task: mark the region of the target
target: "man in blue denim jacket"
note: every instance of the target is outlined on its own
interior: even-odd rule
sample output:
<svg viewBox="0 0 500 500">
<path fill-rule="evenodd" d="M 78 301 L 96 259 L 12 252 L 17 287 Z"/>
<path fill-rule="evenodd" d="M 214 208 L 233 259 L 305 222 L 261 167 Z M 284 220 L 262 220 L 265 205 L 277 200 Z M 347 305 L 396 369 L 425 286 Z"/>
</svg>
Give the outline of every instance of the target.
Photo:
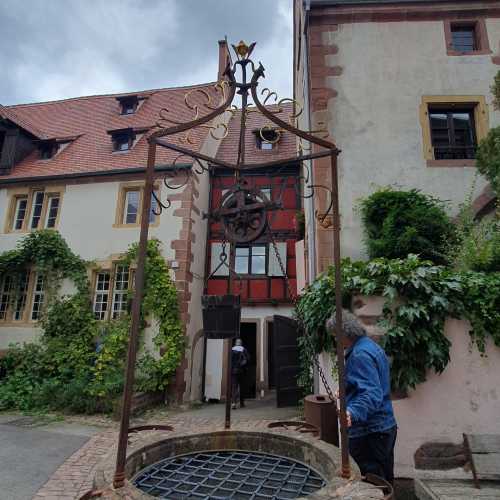
<svg viewBox="0 0 500 500">
<path fill-rule="evenodd" d="M 366 332 L 355 316 L 347 311 L 343 311 L 343 327 L 345 352 L 346 394 L 347 417 L 349 428 L 349 451 L 359 467 L 362 474 L 373 473 L 392 483 L 394 478 L 394 448 L 396 440 L 397 427 L 390 398 L 390 372 L 388 359 L 383 349 L 375 342 L 366 336 Z M 335 318 L 333 315 L 327 324 L 330 329 L 335 329 Z"/>
</svg>

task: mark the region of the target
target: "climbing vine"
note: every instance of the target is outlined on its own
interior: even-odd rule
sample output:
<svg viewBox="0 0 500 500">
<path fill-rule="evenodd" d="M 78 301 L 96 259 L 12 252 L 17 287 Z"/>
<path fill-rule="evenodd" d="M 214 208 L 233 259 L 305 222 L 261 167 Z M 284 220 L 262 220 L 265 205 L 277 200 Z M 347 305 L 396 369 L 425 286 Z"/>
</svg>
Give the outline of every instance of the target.
<svg viewBox="0 0 500 500">
<path fill-rule="evenodd" d="M 376 259 L 369 262 L 359 262 L 343 261 L 342 268 L 344 307 L 349 307 L 353 295 L 381 295 L 385 300 L 380 324 L 386 331 L 383 342 L 386 352 L 392 359 L 391 377 L 393 390 L 412 388 L 425 381 L 429 369 L 441 374 L 449 362 L 450 343 L 444 334 L 444 323 L 448 316 L 467 318 L 471 324 L 471 340 L 481 353 L 485 353 L 487 336 L 491 337 L 495 345 L 500 347 L 500 273 L 458 272 L 421 260 L 415 255 L 410 255 L 405 259 Z M 314 341 L 316 352 L 324 350 L 332 351 L 334 338 L 325 331 L 325 320 L 333 313 L 334 281 L 333 269 L 331 269 L 311 284 L 302 297 L 296 310 Z M 306 372 L 310 372 L 311 351 L 303 354 L 302 379 L 308 388 L 310 381 Z"/>
<path fill-rule="evenodd" d="M 90 264 L 73 253 L 59 233 L 51 229 L 31 233 L 20 241 L 16 249 L 0 254 L 0 275 L 20 276 L 25 269 L 35 269 L 38 275 L 42 275 L 46 284 L 44 310 L 39 324 L 43 333 L 38 341 L 12 347 L 0 362 L 0 374 L 4 374 L 0 386 L 0 409 L 15 408 L 26 410 L 39 409 L 50 409 L 89 413 L 112 410 L 114 400 L 122 390 L 123 374 L 131 318 L 126 314 L 115 320 L 104 322 L 95 320 L 90 297 L 87 268 Z M 168 266 L 162 256 L 159 240 L 148 241 L 145 293 L 141 308 L 141 327 L 142 337 L 149 321 L 155 321 L 158 332 L 152 341 L 158 352 L 153 355 L 141 348 L 141 356 L 137 365 L 137 386 L 139 390 L 157 391 L 165 389 L 183 356 L 184 338 L 180 320 L 175 286 L 170 277 Z M 59 293 L 63 279 L 69 279 L 75 284 L 76 292 L 68 297 L 61 297 Z M 133 266 L 137 255 L 137 245 L 132 245 L 124 257 L 122 264 Z"/>
</svg>

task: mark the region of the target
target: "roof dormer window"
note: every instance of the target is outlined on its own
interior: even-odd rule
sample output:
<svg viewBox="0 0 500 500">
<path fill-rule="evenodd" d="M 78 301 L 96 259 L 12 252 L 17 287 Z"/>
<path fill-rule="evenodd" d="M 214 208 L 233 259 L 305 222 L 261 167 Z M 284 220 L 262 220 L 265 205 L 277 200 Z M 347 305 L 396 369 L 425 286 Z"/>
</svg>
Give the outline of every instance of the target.
<svg viewBox="0 0 500 500">
<path fill-rule="evenodd" d="M 120 105 L 121 111 L 120 111 L 122 115 L 127 115 L 134 114 L 138 108 L 139 100 L 138 95 L 128 96 L 118 97 L 117 99 Z"/>
<path fill-rule="evenodd" d="M 38 147 L 40 154 L 40 159 L 44 160 L 48 160 L 54 157 L 58 151 L 60 145 L 56 141 L 52 140 L 46 141 L 40 141 Z"/>
<path fill-rule="evenodd" d="M 263 128 L 253 131 L 256 137 L 256 141 L 258 149 L 265 151 L 269 151 L 275 149 L 279 140 L 280 140 L 281 135 L 279 131 L 275 129 L 267 128 Z"/>
<path fill-rule="evenodd" d="M 136 132 L 131 128 L 109 131 L 107 132 L 112 136 L 113 151 L 118 152 L 125 152 L 130 150 L 133 146 L 134 142 L 136 138 Z"/>
</svg>

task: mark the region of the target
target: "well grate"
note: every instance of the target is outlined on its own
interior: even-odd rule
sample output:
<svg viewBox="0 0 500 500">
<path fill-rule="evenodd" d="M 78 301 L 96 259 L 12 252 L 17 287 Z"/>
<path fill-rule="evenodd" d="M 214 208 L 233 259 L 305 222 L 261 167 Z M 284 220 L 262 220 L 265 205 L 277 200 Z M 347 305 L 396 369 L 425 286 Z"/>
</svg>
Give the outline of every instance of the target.
<svg viewBox="0 0 500 500">
<path fill-rule="evenodd" d="M 283 500 L 305 496 L 325 486 L 326 482 L 316 471 L 304 464 L 287 458 L 269 454 L 240 451 L 217 451 L 215 452 L 200 452 L 168 458 L 152 465 L 138 474 L 133 481 L 134 485 L 149 495 L 170 500 L 214 500 L 221 499 L 250 500 Z"/>
</svg>

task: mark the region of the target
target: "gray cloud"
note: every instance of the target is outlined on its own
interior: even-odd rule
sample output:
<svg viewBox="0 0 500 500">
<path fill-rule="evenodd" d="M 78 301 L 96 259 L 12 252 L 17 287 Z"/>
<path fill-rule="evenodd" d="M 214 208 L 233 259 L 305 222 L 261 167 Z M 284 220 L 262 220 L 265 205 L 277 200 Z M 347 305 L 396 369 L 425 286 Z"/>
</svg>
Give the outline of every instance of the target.
<svg viewBox="0 0 500 500">
<path fill-rule="evenodd" d="M 291 96 L 292 64 L 292 0 L 22 0 L 1 0 L 0 5 L 0 30 L 2 41 L 0 52 L 0 66 L 3 70 L 0 82 L 0 101 L 3 105 L 58 99 L 83 95 L 101 94 L 199 83 L 216 80 L 218 50 L 217 41 L 227 35 L 229 42 L 236 43 L 241 39 L 258 42 L 253 55 L 266 66 L 266 85 L 278 91 L 281 96 Z"/>
</svg>

